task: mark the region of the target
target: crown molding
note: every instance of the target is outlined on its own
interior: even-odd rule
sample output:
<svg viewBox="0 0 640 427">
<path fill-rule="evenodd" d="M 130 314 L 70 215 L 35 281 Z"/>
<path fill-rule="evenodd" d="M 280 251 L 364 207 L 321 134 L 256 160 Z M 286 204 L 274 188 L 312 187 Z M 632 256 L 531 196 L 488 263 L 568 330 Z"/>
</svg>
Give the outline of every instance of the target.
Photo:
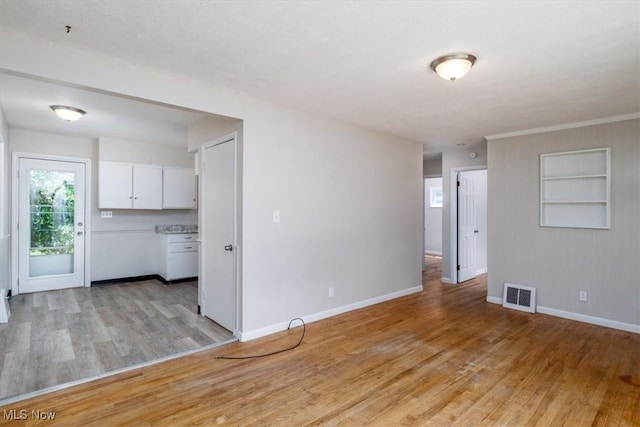
<svg viewBox="0 0 640 427">
<path fill-rule="evenodd" d="M 633 113 L 602 118 L 572 123 L 536 128 L 525 130 L 484 136 L 487 141 L 536 134 L 584 127 L 602 124 L 611 123 L 635 119 L 640 119 L 640 112 Z"/>
</svg>

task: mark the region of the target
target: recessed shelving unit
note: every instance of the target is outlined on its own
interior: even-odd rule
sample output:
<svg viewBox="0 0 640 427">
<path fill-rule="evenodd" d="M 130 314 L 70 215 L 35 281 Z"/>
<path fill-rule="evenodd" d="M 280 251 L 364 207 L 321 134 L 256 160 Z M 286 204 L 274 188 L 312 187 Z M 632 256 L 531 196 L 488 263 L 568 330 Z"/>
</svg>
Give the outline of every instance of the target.
<svg viewBox="0 0 640 427">
<path fill-rule="evenodd" d="M 540 225 L 552 227 L 588 228 L 610 229 L 610 148 L 593 149 L 567 152 L 540 154 Z"/>
</svg>

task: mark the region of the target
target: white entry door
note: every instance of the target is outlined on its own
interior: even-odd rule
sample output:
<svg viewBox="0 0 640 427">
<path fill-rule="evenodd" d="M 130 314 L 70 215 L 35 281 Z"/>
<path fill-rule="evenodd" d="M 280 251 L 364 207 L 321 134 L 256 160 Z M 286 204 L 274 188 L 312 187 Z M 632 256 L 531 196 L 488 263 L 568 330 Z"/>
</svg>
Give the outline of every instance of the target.
<svg viewBox="0 0 640 427">
<path fill-rule="evenodd" d="M 65 161 L 19 158 L 18 167 L 18 293 L 26 293 L 84 286 L 85 280 L 85 164 Z"/>
<path fill-rule="evenodd" d="M 202 156 L 202 196 L 200 200 L 201 218 L 201 274 L 200 281 L 202 288 L 203 314 L 229 330 L 234 332 L 236 313 L 236 277 L 235 273 L 236 259 L 236 143 L 235 138 L 221 143 L 204 146 Z"/>
<path fill-rule="evenodd" d="M 476 198 L 476 182 L 472 173 L 459 172 L 458 177 L 458 282 L 462 282 L 475 277 L 477 272 L 476 263 L 476 245 L 477 235 L 479 231 L 477 225 Z"/>
</svg>

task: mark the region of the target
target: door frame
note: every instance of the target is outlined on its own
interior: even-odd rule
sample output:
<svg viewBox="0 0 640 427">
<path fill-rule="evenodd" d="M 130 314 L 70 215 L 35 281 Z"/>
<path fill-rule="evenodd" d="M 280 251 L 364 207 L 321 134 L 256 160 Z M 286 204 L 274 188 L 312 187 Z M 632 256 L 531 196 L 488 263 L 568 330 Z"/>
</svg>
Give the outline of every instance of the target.
<svg viewBox="0 0 640 427">
<path fill-rule="evenodd" d="M 451 261 L 450 266 L 450 276 L 452 284 L 458 284 L 458 272 L 457 270 L 458 260 L 458 197 L 457 176 L 459 172 L 462 172 L 478 170 L 488 170 L 487 165 L 477 165 L 479 166 L 457 167 L 450 169 L 449 207 L 450 223 L 449 221 L 450 235 L 450 257 Z M 443 270 L 443 276 L 445 273 Z"/>
<path fill-rule="evenodd" d="M 203 243 L 207 237 L 205 231 L 205 227 L 201 226 L 206 214 L 206 201 L 204 197 L 206 184 L 202 178 L 204 171 L 204 150 L 229 141 L 234 141 L 235 161 L 234 194 L 234 231 L 233 235 L 234 273 L 234 298 L 235 302 L 233 335 L 241 340 L 242 330 L 242 245 L 242 159 L 241 142 L 238 138 L 238 132 L 235 131 L 210 141 L 202 144 L 199 151 L 198 160 L 198 194 L 199 252 L 199 262 L 198 301 L 199 307 L 203 306 L 203 293 L 204 283 L 206 279 L 202 262 L 207 255 Z"/>
<path fill-rule="evenodd" d="M 19 185 L 18 174 L 19 164 L 21 159 L 27 159 L 57 161 L 71 162 L 84 164 L 85 168 L 85 222 L 84 269 L 85 273 L 84 278 L 84 287 L 91 287 L 91 261 L 90 257 L 91 251 L 91 238 L 92 178 L 91 159 L 23 152 L 13 152 L 12 157 L 11 184 L 12 189 L 11 236 L 11 258 L 12 262 L 11 275 L 11 289 L 12 295 L 16 295 L 20 293 L 18 281 L 19 275 L 19 232 L 18 228 L 19 214 Z"/>
</svg>

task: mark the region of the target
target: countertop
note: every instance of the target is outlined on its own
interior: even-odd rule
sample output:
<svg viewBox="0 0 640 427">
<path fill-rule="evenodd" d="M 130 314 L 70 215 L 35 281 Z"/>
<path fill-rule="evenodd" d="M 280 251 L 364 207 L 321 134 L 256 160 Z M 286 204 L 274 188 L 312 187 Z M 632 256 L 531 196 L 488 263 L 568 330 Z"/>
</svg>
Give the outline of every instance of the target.
<svg viewBox="0 0 640 427">
<path fill-rule="evenodd" d="M 156 233 L 167 234 L 193 234 L 198 233 L 198 225 L 156 225 L 155 228 Z"/>
</svg>

